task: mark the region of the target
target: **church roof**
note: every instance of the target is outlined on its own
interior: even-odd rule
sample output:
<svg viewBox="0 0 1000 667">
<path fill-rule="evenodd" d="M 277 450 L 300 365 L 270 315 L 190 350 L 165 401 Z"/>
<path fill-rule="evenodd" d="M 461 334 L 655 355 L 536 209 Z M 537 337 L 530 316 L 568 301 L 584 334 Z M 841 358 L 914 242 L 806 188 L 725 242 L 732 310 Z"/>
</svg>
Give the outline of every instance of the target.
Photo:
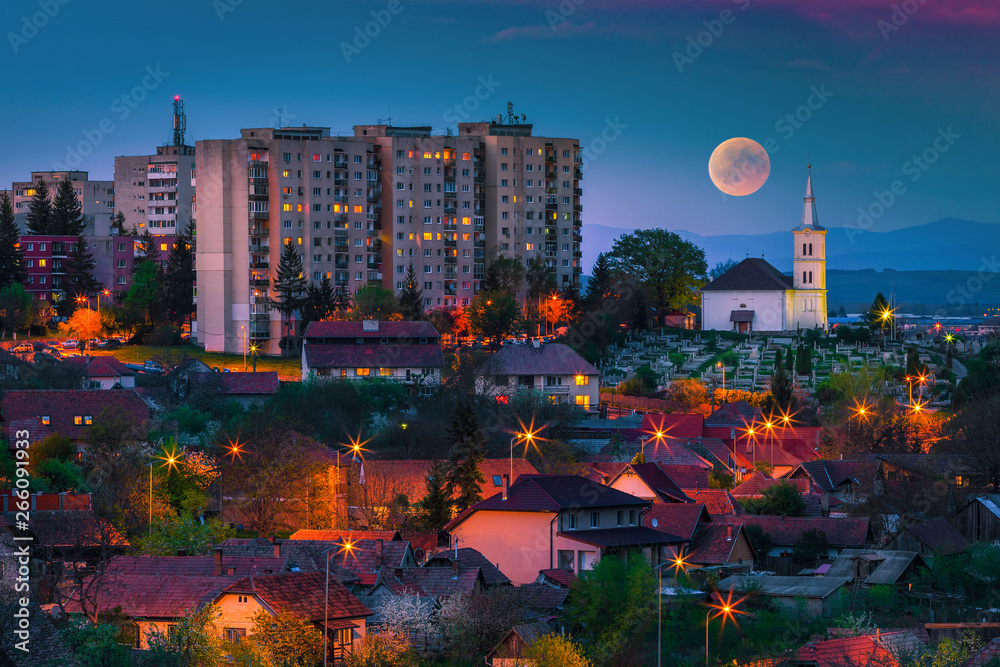
<svg viewBox="0 0 1000 667">
<path fill-rule="evenodd" d="M 703 287 L 701 291 L 785 291 L 793 288 L 792 277 L 784 275 L 762 258 L 747 258 L 728 271 Z"/>
<path fill-rule="evenodd" d="M 825 228 L 819 224 L 811 182 L 811 170 L 808 176 L 801 221 L 799 226 L 791 231 L 802 231 L 806 230 L 825 231 Z"/>
</svg>

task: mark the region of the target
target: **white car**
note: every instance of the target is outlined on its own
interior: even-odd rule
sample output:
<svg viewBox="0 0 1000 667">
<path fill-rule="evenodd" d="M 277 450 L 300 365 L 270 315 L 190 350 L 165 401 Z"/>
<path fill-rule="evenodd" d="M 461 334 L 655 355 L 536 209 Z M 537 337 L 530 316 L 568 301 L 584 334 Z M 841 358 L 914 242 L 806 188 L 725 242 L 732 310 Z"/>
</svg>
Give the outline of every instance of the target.
<svg viewBox="0 0 1000 667">
<path fill-rule="evenodd" d="M 79 341 L 75 339 L 67 339 L 61 343 L 62 349 L 77 349 L 79 346 Z"/>
</svg>

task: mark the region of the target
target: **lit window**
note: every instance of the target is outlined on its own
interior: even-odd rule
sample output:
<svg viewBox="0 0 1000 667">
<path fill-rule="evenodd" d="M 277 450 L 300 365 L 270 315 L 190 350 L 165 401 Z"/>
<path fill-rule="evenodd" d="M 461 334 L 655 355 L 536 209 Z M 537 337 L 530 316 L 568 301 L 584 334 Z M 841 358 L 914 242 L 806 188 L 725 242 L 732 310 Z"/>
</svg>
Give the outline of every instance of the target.
<svg viewBox="0 0 1000 667">
<path fill-rule="evenodd" d="M 303 206 L 302 204 L 298 204 L 297 206 L 297 210 L 298 212 L 302 212 L 303 210 Z"/>
<path fill-rule="evenodd" d="M 462 220 L 462 224 L 465 225 L 469 225 L 470 223 L 471 222 L 469 217 L 463 217 Z"/>
<path fill-rule="evenodd" d="M 43 425 L 50 425 L 50 416 L 48 415 L 40 415 L 40 420 Z"/>
<path fill-rule="evenodd" d="M 287 212 L 291 212 L 292 210 L 292 205 L 287 203 L 283 205 L 283 211 Z"/>
<path fill-rule="evenodd" d="M 431 232 L 425 232 L 423 235 L 423 239 L 428 241 L 433 239 L 433 233 Z"/>
<path fill-rule="evenodd" d="M 355 205 L 354 208 L 354 213 L 363 213 L 365 208 L 361 205 Z"/>
<path fill-rule="evenodd" d="M 79 415 L 75 415 L 77 416 L 74 416 L 74 425 L 82 425 L 83 423 L 83 417 Z"/>
<path fill-rule="evenodd" d="M 576 386 L 587 386 L 589 383 L 589 377 L 585 375 L 577 375 L 575 379 L 576 379 Z"/>
<path fill-rule="evenodd" d="M 38 260 L 39 264 L 38 263 L 39 267 L 45 267 L 47 262 L 47 260 L 45 259 L 40 259 Z"/>
<path fill-rule="evenodd" d="M 368 368 L 356 368 L 356 376 L 363 377 L 369 376 L 370 374 L 370 369 Z"/>
<path fill-rule="evenodd" d="M 384 377 L 387 376 L 394 376 L 394 368 L 387 368 L 383 367 L 379 369 L 379 375 Z"/>
<path fill-rule="evenodd" d="M 302 245 L 302 241 L 303 241 L 302 237 L 298 237 L 297 239 L 297 243 L 298 245 Z"/>
<path fill-rule="evenodd" d="M 525 249 L 530 251 L 531 250 L 533 249 L 533 244 L 531 243 L 526 243 L 525 245 Z"/>
<path fill-rule="evenodd" d="M 160 245 L 160 250 L 163 251 L 167 251 L 167 244 L 164 243 Z"/>
<path fill-rule="evenodd" d="M 467 152 L 463 152 L 462 155 L 462 159 L 465 160 L 469 160 L 470 158 L 470 153 Z"/>
<path fill-rule="evenodd" d="M 424 159 L 430 159 L 432 158 L 432 154 L 430 151 L 426 151 L 423 155 Z"/>
</svg>

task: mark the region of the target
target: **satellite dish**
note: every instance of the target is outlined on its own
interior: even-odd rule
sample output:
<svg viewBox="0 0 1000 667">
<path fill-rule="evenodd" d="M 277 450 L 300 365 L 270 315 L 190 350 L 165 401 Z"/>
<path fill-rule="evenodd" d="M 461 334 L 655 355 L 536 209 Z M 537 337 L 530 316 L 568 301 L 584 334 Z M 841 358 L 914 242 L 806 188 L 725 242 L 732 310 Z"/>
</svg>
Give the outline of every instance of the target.
<svg viewBox="0 0 1000 667">
<path fill-rule="evenodd" d="M 653 518 L 651 522 L 651 526 L 656 529 L 658 522 L 656 518 Z"/>
</svg>

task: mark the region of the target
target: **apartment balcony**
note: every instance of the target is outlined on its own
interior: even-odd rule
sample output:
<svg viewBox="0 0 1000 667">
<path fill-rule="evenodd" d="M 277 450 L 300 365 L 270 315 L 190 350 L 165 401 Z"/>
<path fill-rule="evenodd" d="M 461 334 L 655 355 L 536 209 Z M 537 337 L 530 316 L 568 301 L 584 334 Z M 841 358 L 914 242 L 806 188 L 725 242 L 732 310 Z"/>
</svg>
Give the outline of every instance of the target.
<svg viewBox="0 0 1000 667">
<path fill-rule="evenodd" d="M 348 201 L 348 196 L 344 195 L 340 195 L 342 196 L 334 196 L 334 202 L 337 203 L 347 203 Z"/>
<path fill-rule="evenodd" d="M 446 256 L 445 255 L 444 260 L 445 265 L 457 265 L 457 257 L 455 256 Z"/>
<path fill-rule="evenodd" d="M 255 313 L 250 315 L 250 320 L 253 322 L 270 322 L 270 313 Z"/>
<path fill-rule="evenodd" d="M 335 269 L 344 270 L 348 269 L 350 267 L 349 266 L 348 262 L 335 262 L 334 267 Z"/>
<path fill-rule="evenodd" d="M 348 214 L 345 212 L 341 213 L 337 213 L 335 216 L 335 221 L 340 222 L 346 222 L 348 219 Z"/>
<path fill-rule="evenodd" d="M 569 394 L 571 388 L 567 385 L 550 385 L 542 387 L 542 391 L 546 394 L 551 395 L 564 395 Z"/>
<path fill-rule="evenodd" d="M 445 199 L 453 199 L 457 198 L 457 192 L 455 191 L 446 191 L 443 193 Z"/>
<path fill-rule="evenodd" d="M 574 171 L 574 179 L 577 180 L 581 180 L 582 178 L 582 171 L 578 169 Z"/>
<path fill-rule="evenodd" d="M 573 253 L 573 257 L 576 258 L 582 258 L 582 251 L 574 251 Z"/>
<path fill-rule="evenodd" d="M 380 203 L 382 199 L 380 192 L 379 194 L 372 194 L 367 196 L 367 203 L 373 204 Z"/>
<path fill-rule="evenodd" d="M 573 206 L 573 210 L 578 212 L 582 212 L 583 208 L 582 204 L 574 204 Z"/>
<path fill-rule="evenodd" d="M 442 293 L 446 296 L 456 296 L 457 294 L 457 289 L 453 286 L 449 287 L 445 287 Z"/>
<path fill-rule="evenodd" d="M 261 287 L 265 288 L 269 287 L 269 278 L 261 278 L 253 279 L 253 277 L 250 281 L 250 287 Z"/>
<path fill-rule="evenodd" d="M 337 186 L 345 186 L 349 184 L 349 183 L 348 179 L 335 178 L 334 181 L 334 185 Z"/>
<path fill-rule="evenodd" d="M 380 268 L 381 264 L 380 262 L 376 261 L 370 261 L 368 262 L 367 263 L 367 268 L 370 269 L 376 269 Z"/>
<path fill-rule="evenodd" d="M 335 252 L 343 252 L 345 253 L 349 251 L 349 246 L 346 242 L 344 243 L 336 243 L 334 246 Z"/>
<path fill-rule="evenodd" d="M 269 229 L 267 228 L 254 227 L 249 230 L 249 236 L 257 238 L 264 238 L 269 237 Z"/>
<path fill-rule="evenodd" d="M 265 270 L 269 269 L 269 261 L 258 261 L 250 263 L 250 269 L 260 269 Z"/>
<path fill-rule="evenodd" d="M 457 215 L 457 207 L 453 205 L 451 206 L 445 205 L 444 208 L 444 213 L 447 215 Z"/>
<path fill-rule="evenodd" d="M 269 211 L 253 211 L 249 213 L 250 219 L 257 220 L 269 220 Z"/>
<path fill-rule="evenodd" d="M 582 188 L 575 188 L 574 187 L 573 192 L 575 196 L 582 196 Z"/>
<path fill-rule="evenodd" d="M 251 254 L 269 255 L 269 245 L 250 245 L 249 250 Z"/>
</svg>

